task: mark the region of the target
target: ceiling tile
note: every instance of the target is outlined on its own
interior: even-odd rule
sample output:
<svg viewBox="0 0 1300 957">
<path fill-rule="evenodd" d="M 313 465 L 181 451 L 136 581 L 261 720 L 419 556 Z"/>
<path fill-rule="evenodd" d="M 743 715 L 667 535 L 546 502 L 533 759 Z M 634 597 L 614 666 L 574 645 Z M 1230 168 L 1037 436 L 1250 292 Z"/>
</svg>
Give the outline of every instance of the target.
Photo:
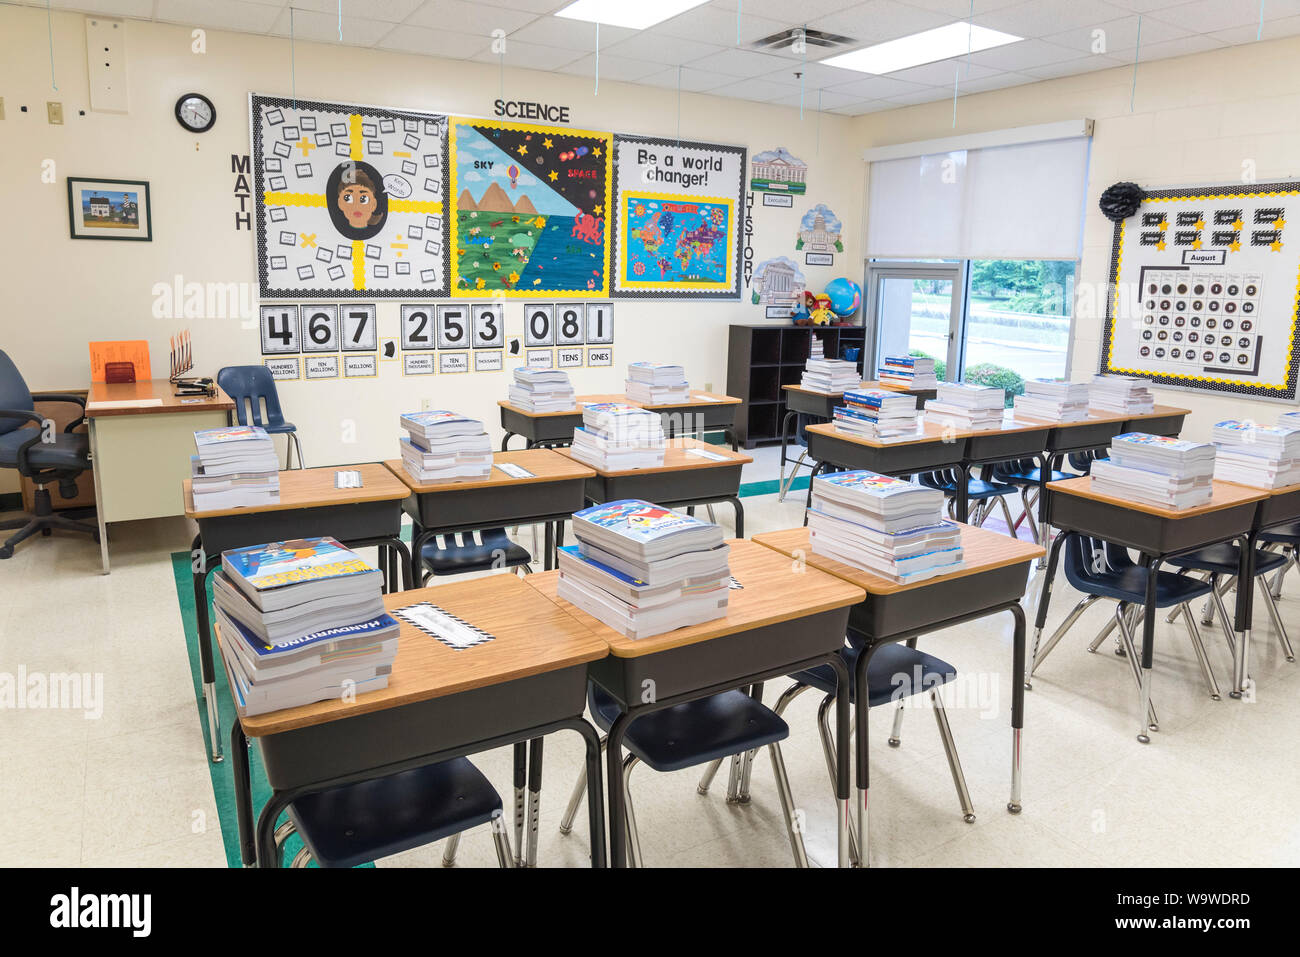
<svg viewBox="0 0 1300 957">
<path fill-rule="evenodd" d="M 524 11 L 539 15 L 551 13 L 568 5 L 571 0 L 473 0 L 476 4 Z"/>
<path fill-rule="evenodd" d="M 916 93 L 895 97 L 889 97 L 889 101 L 897 105 L 916 105 L 947 100 L 951 101 L 953 93 L 951 88 L 944 89 L 939 87 L 932 87 Z"/>
<path fill-rule="evenodd" d="M 964 95 L 997 90 L 1037 82 L 1037 78 L 1018 72 L 1008 71 L 984 78 L 961 81 L 958 85 L 958 95 Z"/>
<path fill-rule="evenodd" d="M 949 20 L 966 19 L 970 13 L 970 0 L 906 0 L 908 5 L 944 14 Z M 980 16 L 985 13 L 1021 4 L 1025 0 L 976 0 L 976 22 L 980 23 Z"/>
<path fill-rule="evenodd" d="M 339 26 L 337 16 L 309 11 L 290 8 L 281 10 L 268 33 L 289 38 L 291 31 L 291 11 L 292 15 L 292 34 L 297 39 L 338 44 Z M 343 20 L 344 45 L 370 47 L 393 31 L 394 25 L 390 23 L 345 16 Z M 159 9 L 166 3 L 176 2 L 175 0 L 159 0 Z"/>
<path fill-rule="evenodd" d="M 1149 46 L 1143 44 L 1140 53 L 1140 60 L 1146 61 L 1193 54 L 1223 48 L 1224 44 L 1210 36 L 1196 35 L 1153 44 Z"/>
<path fill-rule="evenodd" d="M 743 18 L 753 16 L 788 22 L 793 20 L 801 24 L 860 4 L 852 0 L 798 0 L 797 6 L 793 5 L 787 0 L 715 0 L 710 5 L 715 8 L 734 12 L 739 9 Z"/>
<path fill-rule="evenodd" d="M 52 0 L 51 6 L 56 9 L 64 9 L 96 14 L 114 18 L 119 17 L 142 19 L 148 20 L 153 16 L 154 0 Z M 28 0 L 28 5 L 45 8 L 44 0 Z"/>
<path fill-rule="evenodd" d="M 653 27 L 655 32 L 668 36 L 682 37 L 721 46 L 735 47 L 737 43 L 737 18 L 735 12 L 704 5 L 685 12 Z M 784 17 L 776 20 L 755 16 L 746 8 L 740 19 L 739 32 L 741 45 L 747 45 L 755 41 L 786 29 L 789 24 Z"/>
<path fill-rule="evenodd" d="M 944 25 L 953 21 L 952 17 L 939 12 L 921 9 L 892 0 L 869 0 L 833 14 L 808 19 L 807 25 L 811 28 L 850 37 L 855 41 L 850 48 L 866 46 Z"/>
<path fill-rule="evenodd" d="M 1036 67 L 1025 68 L 1023 72 L 1028 75 L 1040 79 L 1049 79 L 1126 66 L 1131 68 L 1132 60 L 1126 60 L 1119 56 L 1103 55 L 1091 55 L 1084 57 Z"/>
<path fill-rule="evenodd" d="M 903 81 L 891 76 L 878 76 L 862 75 L 861 78 L 842 84 L 835 85 L 832 90 L 857 96 L 864 100 L 873 99 L 885 99 L 891 96 L 900 95 L 918 91 L 925 85 Z"/>
<path fill-rule="evenodd" d="M 901 81 L 925 85 L 946 86 L 950 88 L 958 70 L 962 80 L 982 78 L 1000 72 L 974 63 L 967 64 L 965 56 L 891 72 L 888 76 Z"/>
<path fill-rule="evenodd" d="M 1095 24 L 1124 16 L 1128 11 L 1099 0 L 1030 0 L 1019 5 L 985 13 L 977 6 L 976 23 L 991 28 L 1026 38 L 1038 38 L 1067 29 Z"/>
<path fill-rule="evenodd" d="M 397 27 L 375 45 L 381 49 L 455 59 L 467 59 L 488 47 L 490 41 L 486 37 L 440 30 L 435 30 L 403 24 Z"/>
<path fill-rule="evenodd" d="M 283 13 L 278 8 L 237 0 L 214 4 L 197 0 L 158 0 L 154 16 L 156 20 L 187 25 L 247 32 L 266 33 Z M 390 26 L 384 23 L 379 32 L 385 32 Z M 335 18 L 335 39 L 337 39 L 337 18 Z"/>
<path fill-rule="evenodd" d="M 832 113 L 848 116 L 857 116 L 899 108 L 897 104 L 882 100 L 869 100 L 853 105 L 831 110 Z"/>
<path fill-rule="evenodd" d="M 652 29 L 638 33 L 630 38 L 604 48 L 613 54 L 641 59 L 655 60 L 662 64 L 675 65 L 689 62 L 720 51 L 723 47 L 659 33 Z"/>
<path fill-rule="evenodd" d="M 1177 24 L 1198 33 L 1207 33 L 1236 27 L 1257 25 L 1260 18 L 1260 7 L 1258 2 L 1211 0 L 1191 0 L 1152 11 L 1149 17 Z M 1268 0 L 1263 6 L 1263 16 L 1266 21 L 1300 14 L 1300 3 L 1295 0 Z"/>
<path fill-rule="evenodd" d="M 1104 49 L 1097 51 L 1104 54 L 1120 54 L 1132 52 L 1137 46 L 1139 16 L 1134 15 L 1111 21 L 1051 34 L 1044 38 L 1047 42 L 1074 50 L 1080 54 L 1093 54 L 1094 45 L 1100 40 L 1104 42 Z M 1143 16 L 1141 24 L 1141 42 L 1143 46 L 1191 35 L 1190 31 L 1181 26 Z M 1101 35 L 1097 35 L 1096 31 L 1102 31 Z"/>
<path fill-rule="evenodd" d="M 1018 71 L 1031 66 L 1039 66 L 1077 58 L 1082 54 L 1077 51 L 1036 39 L 1028 39 L 1018 42 L 972 54 L 970 59 L 972 63 L 998 70 L 1009 71 Z"/>
<path fill-rule="evenodd" d="M 814 62 L 800 63 L 796 60 L 788 68 L 790 74 L 797 70 L 804 74 L 804 80 L 806 84 L 815 87 L 829 87 L 849 83 L 864 76 L 861 72 L 826 65 Z"/>
<path fill-rule="evenodd" d="M 1172 5 L 1170 0 L 1107 0 L 1112 4 L 1132 12 L 1145 14 L 1157 9 L 1166 8 Z"/>
<path fill-rule="evenodd" d="M 731 48 L 691 61 L 691 65 L 701 69 L 725 73 L 739 77 L 753 77 L 787 73 L 791 69 L 789 61 L 783 58 L 744 49 Z"/>
<path fill-rule="evenodd" d="M 1259 38 L 1264 40 L 1281 38 L 1300 34 L 1300 15 L 1274 20 L 1266 20 Z M 1215 32 L 1211 35 L 1222 42 L 1235 45 L 1255 42 L 1257 38 L 1257 26 L 1231 28 Z"/>
<path fill-rule="evenodd" d="M 342 5 L 344 17 L 353 17 L 380 20 L 392 23 L 402 22 L 420 7 L 424 0 L 343 0 Z M 307 10 L 315 12 L 334 15 L 337 23 L 338 0 L 292 0 L 292 6 L 300 11 Z M 274 0 L 278 6 L 288 5 L 289 0 Z M 224 2 L 220 4 L 207 3 L 211 6 L 224 6 Z M 268 0 L 253 0 L 253 2 L 264 3 Z"/>
<path fill-rule="evenodd" d="M 600 47 L 609 46 L 633 36 L 638 31 L 612 26 L 599 26 L 599 32 L 595 23 L 547 16 L 540 18 L 510 34 L 510 39 L 591 53 L 596 48 L 598 32 Z"/>
<path fill-rule="evenodd" d="M 849 105 L 860 103 L 862 98 L 846 94 L 829 91 L 810 90 L 805 92 L 802 101 L 803 108 L 807 111 L 816 111 L 829 112 L 835 109 Z M 801 103 L 800 96 L 796 93 L 777 98 L 771 102 L 777 105 L 787 106 L 798 108 Z"/>
<path fill-rule="evenodd" d="M 487 48 L 474 55 L 471 59 L 479 61 L 495 63 L 502 59 L 506 67 L 542 70 L 553 70 L 572 62 L 583 54 L 579 52 L 567 50 L 555 47 L 526 43 L 509 39 L 503 59 Z"/>
<path fill-rule="evenodd" d="M 681 88 L 684 92 L 703 92 L 735 83 L 735 76 L 685 67 L 680 70 L 676 68 L 665 70 L 637 81 L 642 85 L 670 88 L 674 90 L 678 87 L 679 75 Z"/>
<path fill-rule="evenodd" d="M 478 36 L 491 36 L 494 30 L 503 30 L 508 34 L 530 23 L 535 19 L 535 15 L 528 12 L 496 7 L 485 7 L 467 0 L 427 0 L 405 21 L 411 25 L 440 30 L 445 30 Z"/>
<path fill-rule="evenodd" d="M 558 72 L 586 77 L 595 79 L 599 70 L 599 78 L 615 81 L 635 82 L 662 70 L 662 64 L 638 59 L 601 54 L 598 61 L 595 55 L 584 56 L 560 68 Z"/>
<path fill-rule="evenodd" d="M 788 84 L 774 82 L 760 78 L 752 78 L 717 88 L 709 92 L 713 95 L 766 102 L 791 95 L 792 90 Z"/>
</svg>

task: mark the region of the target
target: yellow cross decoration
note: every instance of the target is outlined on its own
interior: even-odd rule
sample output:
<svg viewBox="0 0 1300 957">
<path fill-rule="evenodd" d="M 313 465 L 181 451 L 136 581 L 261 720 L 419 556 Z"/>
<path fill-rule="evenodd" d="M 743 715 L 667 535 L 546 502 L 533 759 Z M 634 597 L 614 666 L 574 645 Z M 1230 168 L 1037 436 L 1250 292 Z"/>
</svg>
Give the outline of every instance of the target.
<svg viewBox="0 0 1300 957">
<path fill-rule="evenodd" d="M 303 158 L 308 158 L 310 151 L 316 147 L 305 134 L 296 146 L 302 151 Z"/>
<path fill-rule="evenodd" d="M 263 204 L 269 206 L 291 206 L 328 208 L 328 197 L 322 193 L 298 193 L 285 191 L 263 193 Z M 443 211 L 443 202 L 435 200 L 398 199 L 390 196 L 388 200 L 388 211 L 395 213 L 421 212 L 433 215 L 441 215 Z M 351 242 L 351 258 L 353 274 L 353 289 L 365 290 L 365 243 L 359 239 Z M 364 140 L 361 114 L 353 114 L 349 116 L 350 136 L 350 160 L 361 161 L 364 157 Z M 306 156 L 310 148 L 315 148 L 305 137 L 297 145 Z M 302 234 L 304 248 L 315 245 L 316 234 L 311 234 L 309 245 L 307 234 Z"/>
<path fill-rule="evenodd" d="M 302 248 L 314 248 L 316 245 L 316 233 L 309 234 L 303 233 L 300 234 L 302 241 Z"/>
</svg>

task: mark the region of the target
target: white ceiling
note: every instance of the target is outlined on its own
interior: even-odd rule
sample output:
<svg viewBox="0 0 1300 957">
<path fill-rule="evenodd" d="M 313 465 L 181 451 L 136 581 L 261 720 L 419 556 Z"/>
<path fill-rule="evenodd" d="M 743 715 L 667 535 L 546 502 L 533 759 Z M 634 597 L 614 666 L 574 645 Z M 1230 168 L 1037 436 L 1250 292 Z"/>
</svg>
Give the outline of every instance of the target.
<svg viewBox="0 0 1300 957">
<path fill-rule="evenodd" d="M 642 32 L 605 26 L 599 30 L 600 78 L 668 88 L 681 89 L 748 100 L 817 108 L 852 116 L 953 97 L 953 91 L 974 93 L 1133 63 L 1142 14 L 1140 60 L 1147 61 L 1254 42 L 1259 30 L 1259 0 L 974 0 L 974 23 L 1027 38 L 999 48 L 877 77 L 825 66 L 791 55 L 754 52 L 746 44 L 795 25 L 853 37 L 853 49 L 967 18 L 971 0 L 713 0 Z M 596 26 L 550 15 L 568 0 L 343 0 L 343 43 L 354 46 L 496 63 L 491 47 L 493 30 L 506 32 L 506 65 L 595 78 Z M 259 34 L 289 36 L 292 5 L 295 37 L 338 44 L 338 0 L 51 0 L 55 8 Z M 1300 34 L 1300 0 L 1266 0 L 1261 37 L 1266 39 Z M 1093 53 L 1097 30 L 1104 31 L 1105 53 Z M 30 6 L 45 7 L 45 0 L 20 0 Z"/>
</svg>

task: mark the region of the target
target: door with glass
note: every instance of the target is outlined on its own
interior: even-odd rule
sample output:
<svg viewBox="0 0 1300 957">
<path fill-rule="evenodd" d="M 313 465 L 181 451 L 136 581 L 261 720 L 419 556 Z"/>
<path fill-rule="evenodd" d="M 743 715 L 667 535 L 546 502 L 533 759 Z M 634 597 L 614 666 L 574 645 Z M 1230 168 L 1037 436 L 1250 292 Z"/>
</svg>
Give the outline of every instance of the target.
<svg viewBox="0 0 1300 957">
<path fill-rule="evenodd" d="M 868 262 L 866 268 L 868 352 L 876 360 L 871 372 L 863 371 L 871 379 L 884 357 L 895 355 L 927 356 L 936 359 L 936 374 L 940 381 L 956 381 L 961 367 L 960 350 L 965 283 L 961 263 L 897 263 Z"/>
</svg>

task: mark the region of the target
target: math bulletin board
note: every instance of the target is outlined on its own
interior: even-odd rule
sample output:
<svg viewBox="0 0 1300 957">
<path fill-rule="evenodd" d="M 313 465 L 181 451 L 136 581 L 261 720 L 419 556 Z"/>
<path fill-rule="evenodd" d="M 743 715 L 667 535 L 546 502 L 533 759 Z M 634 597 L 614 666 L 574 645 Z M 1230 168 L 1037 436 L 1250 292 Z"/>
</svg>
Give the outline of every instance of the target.
<svg viewBox="0 0 1300 957">
<path fill-rule="evenodd" d="M 741 233 L 744 210 L 744 174 L 747 151 L 742 147 L 616 134 L 614 138 L 613 257 L 613 295 L 622 298 L 684 299 L 736 299 L 740 296 Z"/>
<path fill-rule="evenodd" d="M 1221 187 L 1188 187 L 1147 192 L 1136 213 L 1115 226 L 1106 322 L 1101 349 L 1101 372 L 1147 377 L 1156 383 L 1213 392 L 1283 399 L 1296 398 L 1300 350 L 1296 340 L 1300 290 L 1300 182 Z"/>
</svg>

